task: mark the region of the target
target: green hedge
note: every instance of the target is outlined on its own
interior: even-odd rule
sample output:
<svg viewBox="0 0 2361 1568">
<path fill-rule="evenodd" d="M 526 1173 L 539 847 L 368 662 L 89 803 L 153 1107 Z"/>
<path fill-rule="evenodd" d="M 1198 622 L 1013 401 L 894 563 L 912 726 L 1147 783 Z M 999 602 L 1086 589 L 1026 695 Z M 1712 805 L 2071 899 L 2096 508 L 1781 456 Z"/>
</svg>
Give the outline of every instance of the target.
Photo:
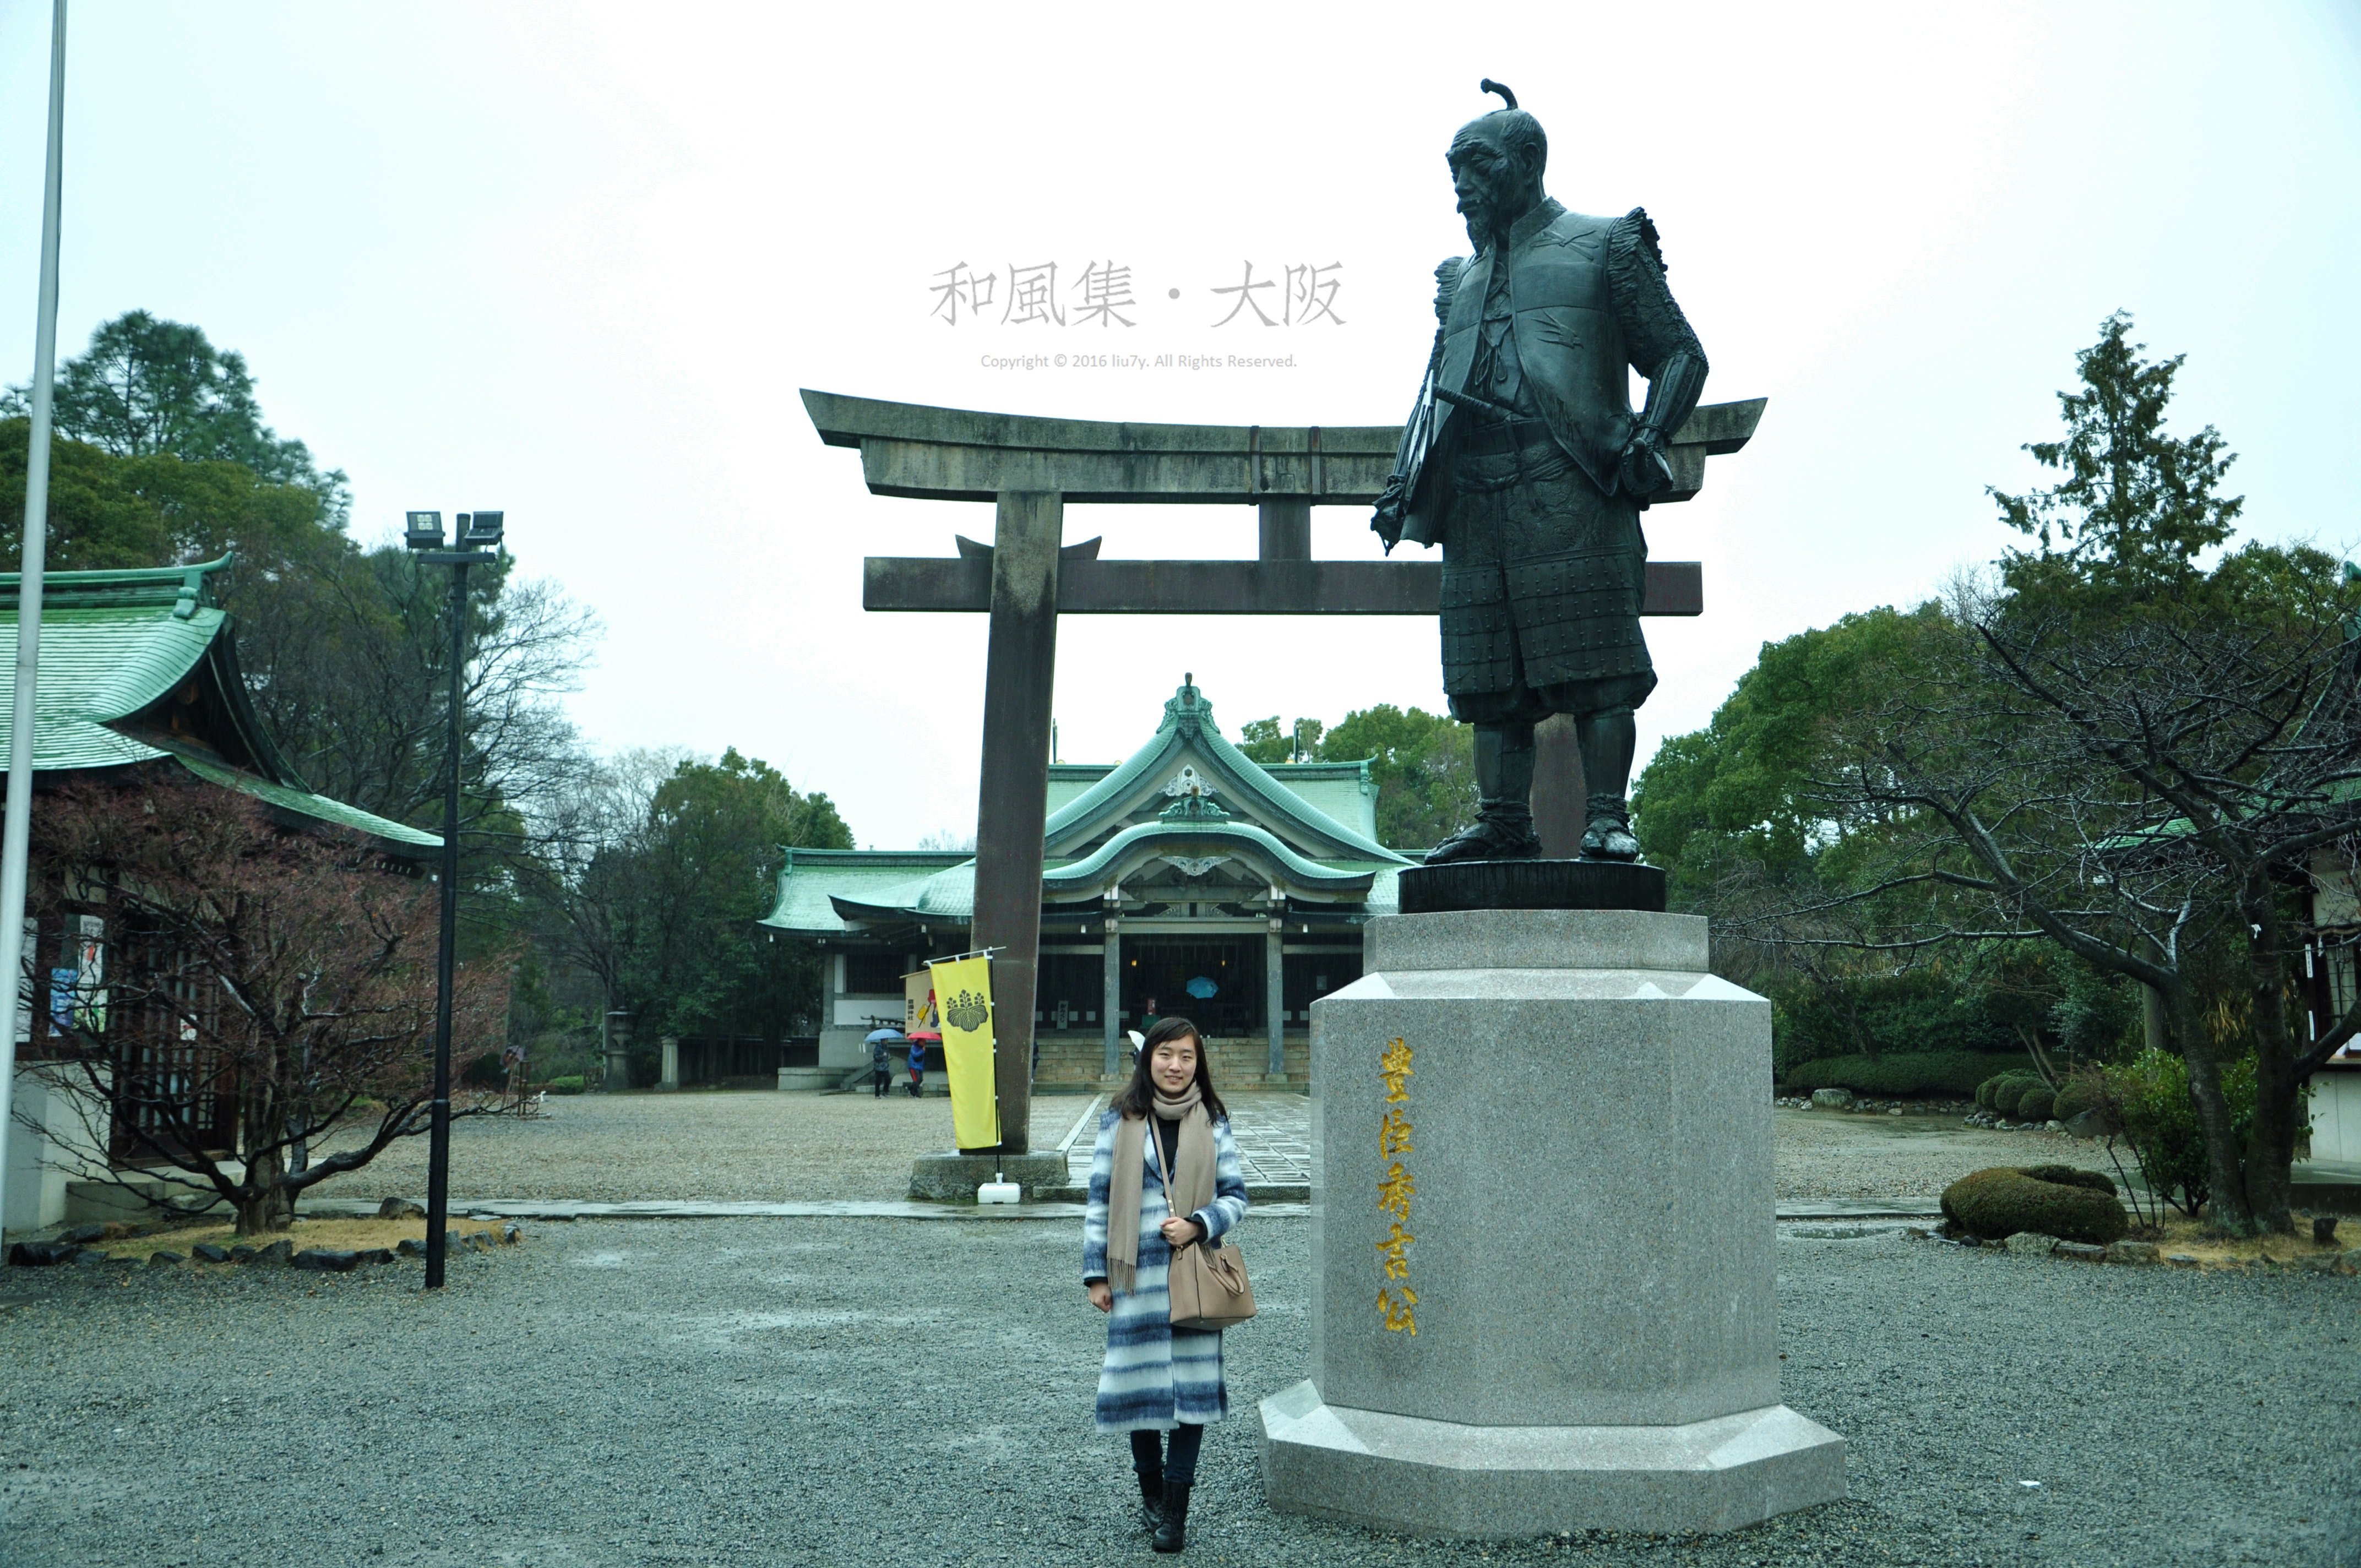
<svg viewBox="0 0 2361 1568">
<path fill-rule="evenodd" d="M 2044 1179 L 2034 1171 L 2057 1173 L 2065 1168 L 2038 1167 L 2028 1169 L 1996 1168 L 1975 1172 L 1947 1188 L 1941 1198 L 1942 1212 L 1954 1224 L 1980 1237 L 1997 1240 L 2022 1232 L 2032 1232 L 2103 1246 L 2125 1236 L 2130 1222 L 2109 1183 L 2106 1191 L 2086 1182 L 2084 1172 L 2071 1171 L 2071 1179 Z"/>
<path fill-rule="evenodd" d="M 2103 1108 L 2104 1099 L 2103 1086 L 2095 1074 L 2085 1072 L 2070 1078 L 2059 1091 L 2050 1114 L 2061 1122 L 2068 1122 L 2084 1112 Z"/>
<path fill-rule="evenodd" d="M 1998 1058 L 1987 1053 L 1964 1051 L 1889 1053 L 1873 1059 L 1859 1055 L 1819 1058 L 1796 1065 L 1784 1077 L 1785 1083 L 1806 1091 L 1827 1088 L 1845 1088 L 1858 1093 L 1878 1095 L 1971 1094 L 1993 1071 Z"/>
<path fill-rule="evenodd" d="M 2012 1099 L 2028 1087 L 2044 1082 L 2039 1074 L 2029 1068 L 2012 1067 L 1987 1079 L 1977 1084 L 1974 1093 L 1978 1105 L 1986 1111 L 2002 1112 L 2002 1098 L 2004 1093 Z"/>
<path fill-rule="evenodd" d="M 584 1093 L 586 1087 L 584 1075 L 570 1075 L 550 1079 L 544 1087 L 547 1092 L 561 1095 L 572 1095 Z"/>
</svg>

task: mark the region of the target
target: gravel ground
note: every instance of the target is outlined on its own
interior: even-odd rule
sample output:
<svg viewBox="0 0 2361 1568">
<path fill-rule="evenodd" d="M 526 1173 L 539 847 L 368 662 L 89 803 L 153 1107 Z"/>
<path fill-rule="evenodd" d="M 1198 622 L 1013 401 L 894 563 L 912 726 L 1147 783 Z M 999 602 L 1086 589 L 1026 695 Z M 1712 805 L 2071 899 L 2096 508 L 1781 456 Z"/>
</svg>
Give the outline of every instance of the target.
<svg viewBox="0 0 2361 1568">
<path fill-rule="evenodd" d="M 346 1277 L 278 1270 L 9 1272 L 1 1278 L 0 1516 L 16 1568 L 401 1565 L 1093 1564 L 1151 1560 L 1124 1515 L 1131 1485 L 1122 1447 L 1089 1427 L 1102 1330 L 1075 1287 L 1074 1228 L 1041 1223 L 773 1220 L 542 1225 L 522 1247 L 454 1258 L 451 1288 L 428 1299 L 412 1265 Z M 1243 1232 L 1264 1311 L 1230 1338 L 1234 1417 L 1209 1435 L 1192 1522 L 1192 1561 L 1267 1565 L 1632 1562 L 1653 1564 L 2175 1564 L 2353 1568 L 2361 1534 L 2361 1280 L 2315 1276 L 2237 1277 L 2063 1264 L 1902 1239 L 1783 1240 L 1779 1284 L 1788 1402 L 1848 1438 L 1852 1500 L 1716 1538 L 1587 1537 L 1480 1545 L 1386 1538 L 1271 1514 L 1259 1497 L 1252 1399 L 1296 1381 L 1305 1366 L 1308 1224 L 1267 1218 Z"/>
<path fill-rule="evenodd" d="M 464 1120 L 455 1125 L 452 1189 L 457 1201 L 517 1199 L 620 1201 L 667 1200 L 763 1201 L 895 1200 L 906 1196 L 911 1159 L 951 1146 L 948 1100 L 739 1091 L 551 1098 L 540 1118 Z M 1932 1197 L 1968 1172 L 1993 1165 L 2055 1162 L 2113 1171 L 2096 1145 L 2048 1133 L 2001 1134 L 1962 1127 L 1956 1117 L 1886 1117 L 1774 1110 L 1776 1194 L 1783 1202 Z M 368 1198 L 425 1191 L 425 1140 L 405 1140 L 361 1171 L 322 1186 L 323 1196 Z M 1036 1100 L 1031 1124 L 1035 1147 L 1054 1147 L 1091 1102 L 1080 1096 Z"/>
<path fill-rule="evenodd" d="M 550 1097 L 539 1117 L 465 1118 L 454 1124 L 450 1191 L 456 1201 L 509 1198 L 598 1201 L 655 1200 L 769 1201 L 899 1200 L 906 1197 L 913 1158 L 954 1146 L 949 1098 L 796 1092 L 721 1091 Z M 361 1170 L 314 1189 L 322 1196 L 374 1199 L 387 1194 L 423 1195 L 426 1190 L 426 1138 L 404 1139 Z M 1036 1099 L 1029 1127 L 1035 1146 L 1054 1147 L 1090 1103 L 1090 1097 Z"/>
<path fill-rule="evenodd" d="M 1962 1126 L 1958 1116 L 1887 1116 L 1774 1109 L 1773 1155 L 1777 1198 L 1784 1202 L 1938 1197 L 1946 1187 L 1974 1170 L 2000 1165 L 2068 1164 L 2117 1175 L 2100 1144 L 2047 1132 L 2001 1133 Z"/>
</svg>

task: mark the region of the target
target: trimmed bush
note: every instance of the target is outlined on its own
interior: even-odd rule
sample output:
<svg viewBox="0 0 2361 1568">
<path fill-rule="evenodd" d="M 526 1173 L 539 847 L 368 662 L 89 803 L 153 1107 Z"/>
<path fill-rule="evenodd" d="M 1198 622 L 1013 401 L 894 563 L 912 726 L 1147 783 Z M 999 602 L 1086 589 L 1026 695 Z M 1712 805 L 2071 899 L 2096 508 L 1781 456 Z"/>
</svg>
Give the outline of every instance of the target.
<svg viewBox="0 0 2361 1568">
<path fill-rule="evenodd" d="M 1845 1088 L 1858 1094 L 1883 1096 L 1920 1095 L 1969 1095 L 1988 1076 L 1998 1058 L 1983 1052 L 1904 1052 L 1883 1055 L 1874 1060 L 1860 1055 L 1820 1058 L 1797 1064 L 1784 1075 L 1785 1081 L 1803 1092 L 1822 1088 Z"/>
<path fill-rule="evenodd" d="M 1975 1096 L 1979 1108 L 1985 1111 L 1994 1111 L 1994 1097 L 2001 1083 L 2011 1075 L 2006 1072 L 2002 1072 L 1982 1080 L 1976 1088 Z"/>
<path fill-rule="evenodd" d="M 2081 1072 L 2072 1076 L 2059 1091 L 2049 1115 L 2062 1122 L 2069 1122 L 2084 1112 L 2103 1109 L 2105 1098 L 2102 1082 L 2094 1073 Z"/>
<path fill-rule="evenodd" d="M 1947 1188 L 1941 1198 L 1942 1212 L 1955 1225 L 1979 1236 L 1995 1241 L 2025 1231 L 2103 1246 L 2125 1236 L 2129 1227 L 2128 1217 L 2113 1193 L 2084 1183 L 2084 1172 L 2075 1171 L 2071 1180 L 2046 1180 L 2024 1168 L 1995 1168 L 1975 1172 Z M 2033 1169 L 2057 1171 L 2065 1168 L 2041 1167 Z"/>
<path fill-rule="evenodd" d="M 2019 1102 L 2031 1090 L 2048 1088 L 2045 1080 L 2037 1074 L 2026 1070 L 2006 1074 L 1993 1094 L 1993 1110 L 2004 1118 L 2016 1119 L 2019 1114 Z"/>
<path fill-rule="evenodd" d="M 2052 1116 L 2056 1092 L 2045 1083 L 2029 1087 L 2023 1091 L 2017 1100 L 2016 1113 L 2020 1121 L 2045 1122 Z"/>
<path fill-rule="evenodd" d="M 2021 1168 L 2023 1174 L 2036 1179 L 2061 1184 L 2081 1186 L 2113 1195 L 2118 1190 L 2114 1179 L 2102 1172 L 2077 1167 L 2059 1165 L 2041 1165 Z"/>
<path fill-rule="evenodd" d="M 577 1095 L 585 1092 L 585 1077 L 579 1074 L 552 1078 L 543 1086 L 548 1093 L 562 1095 Z"/>
</svg>

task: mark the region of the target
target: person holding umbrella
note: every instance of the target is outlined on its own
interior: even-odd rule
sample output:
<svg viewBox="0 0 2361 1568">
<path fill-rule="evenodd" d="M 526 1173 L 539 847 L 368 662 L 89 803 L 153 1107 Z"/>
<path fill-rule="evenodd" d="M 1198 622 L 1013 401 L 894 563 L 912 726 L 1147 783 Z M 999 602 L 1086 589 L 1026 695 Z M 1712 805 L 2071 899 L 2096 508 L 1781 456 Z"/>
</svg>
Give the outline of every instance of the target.
<svg viewBox="0 0 2361 1568">
<path fill-rule="evenodd" d="M 874 1098 L 884 1098 L 888 1092 L 893 1070 L 888 1043 L 902 1041 L 904 1037 L 900 1031 L 887 1026 L 872 1031 L 865 1038 L 870 1047 Z"/>
</svg>

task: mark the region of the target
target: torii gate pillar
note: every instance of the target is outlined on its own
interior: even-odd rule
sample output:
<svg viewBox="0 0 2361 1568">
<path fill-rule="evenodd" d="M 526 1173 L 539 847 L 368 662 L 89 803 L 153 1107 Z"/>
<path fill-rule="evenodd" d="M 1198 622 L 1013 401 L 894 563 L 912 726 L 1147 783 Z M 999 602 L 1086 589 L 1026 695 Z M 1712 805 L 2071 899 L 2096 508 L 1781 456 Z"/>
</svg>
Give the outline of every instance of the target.
<svg viewBox="0 0 2361 1568">
<path fill-rule="evenodd" d="M 1043 848 L 1053 698 L 1063 496 L 1055 491 L 1005 491 L 997 496 L 985 674 L 972 946 L 998 948 L 993 966 L 995 1074 L 1005 1154 L 1027 1152 L 1037 987 Z"/>
</svg>

